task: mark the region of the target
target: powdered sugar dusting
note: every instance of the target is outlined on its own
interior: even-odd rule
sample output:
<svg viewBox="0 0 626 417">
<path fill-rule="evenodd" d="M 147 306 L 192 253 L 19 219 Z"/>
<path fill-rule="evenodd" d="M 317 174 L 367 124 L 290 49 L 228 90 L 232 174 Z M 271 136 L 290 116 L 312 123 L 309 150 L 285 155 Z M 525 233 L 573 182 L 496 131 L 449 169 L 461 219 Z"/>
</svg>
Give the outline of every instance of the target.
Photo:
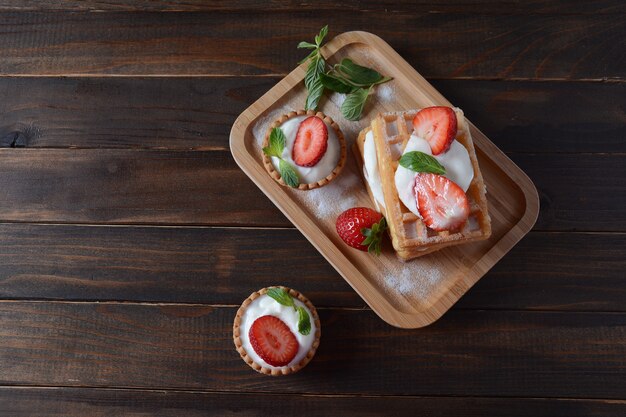
<svg viewBox="0 0 626 417">
<path fill-rule="evenodd" d="M 357 205 L 358 201 L 356 197 L 358 190 L 363 188 L 360 178 L 351 170 L 345 167 L 343 172 L 328 185 L 308 191 L 293 191 L 294 197 L 302 201 L 312 213 L 319 219 L 335 221 L 336 217 L 344 211 Z"/>
<path fill-rule="evenodd" d="M 346 96 L 345 94 L 337 93 L 338 92 L 334 92 L 329 96 L 329 100 L 333 103 L 339 108 L 340 108 L 345 100 Z"/>
<path fill-rule="evenodd" d="M 416 298 L 421 300 L 428 298 L 430 294 L 439 289 L 443 277 L 441 271 L 440 266 L 435 264 L 427 257 L 425 258 L 420 258 L 409 263 L 398 265 L 397 267 L 388 269 L 384 277 L 384 285 L 391 291 L 411 299 Z"/>
<path fill-rule="evenodd" d="M 396 101 L 396 93 L 393 81 L 391 81 L 380 85 L 376 87 L 376 99 L 384 103 L 391 103 Z"/>
</svg>

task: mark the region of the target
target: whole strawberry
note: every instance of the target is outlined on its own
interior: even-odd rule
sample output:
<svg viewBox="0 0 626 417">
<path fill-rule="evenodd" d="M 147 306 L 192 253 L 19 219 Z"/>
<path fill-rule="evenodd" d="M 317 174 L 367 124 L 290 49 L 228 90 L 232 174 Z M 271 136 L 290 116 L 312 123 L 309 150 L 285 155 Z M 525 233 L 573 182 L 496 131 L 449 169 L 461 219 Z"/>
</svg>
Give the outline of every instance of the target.
<svg viewBox="0 0 626 417">
<path fill-rule="evenodd" d="M 387 227 L 385 218 L 378 212 L 372 209 L 364 207 L 355 207 L 345 211 L 338 216 L 336 223 L 336 229 L 338 234 L 345 243 L 354 248 L 372 253 L 380 254 L 382 238 L 383 234 Z"/>
</svg>

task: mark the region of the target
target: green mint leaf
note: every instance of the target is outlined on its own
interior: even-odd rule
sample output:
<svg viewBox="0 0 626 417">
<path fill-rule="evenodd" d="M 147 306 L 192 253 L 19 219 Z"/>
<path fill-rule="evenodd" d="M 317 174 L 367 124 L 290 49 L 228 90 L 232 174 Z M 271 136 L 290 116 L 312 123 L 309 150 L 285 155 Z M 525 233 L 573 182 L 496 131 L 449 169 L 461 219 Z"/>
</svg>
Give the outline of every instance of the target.
<svg viewBox="0 0 626 417">
<path fill-rule="evenodd" d="M 326 36 L 328 32 L 328 25 L 325 25 L 320 31 L 318 35 L 316 35 L 315 39 L 315 43 L 316 43 L 318 47 L 320 47 L 322 42 Z"/>
<path fill-rule="evenodd" d="M 339 93 L 346 94 L 350 93 L 354 89 L 351 85 L 346 83 L 341 79 L 331 74 L 321 73 L 320 76 L 321 81 L 324 87 L 328 89 Z"/>
<path fill-rule="evenodd" d="M 299 186 L 299 179 L 298 175 L 293 166 L 292 166 L 281 158 L 279 161 L 279 171 L 283 179 L 288 186 L 295 188 Z"/>
<path fill-rule="evenodd" d="M 295 304 L 293 299 L 289 293 L 285 290 L 281 288 L 275 287 L 271 287 L 273 288 L 268 289 L 266 294 L 282 305 L 295 308 Z"/>
<path fill-rule="evenodd" d="M 416 172 L 426 172 L 441 175 L 445 175 L 445 168 L 433 157 L 425 153 L 417 151 L 404 153 L 400 159 L 399 164 L 405 168 L 409 169 Z"/>
<path fill-rule="evenodd" d="M 347 120 L 354 121 L 359 120 L 363 111 L 364 106 L 371 89 L 358 88 L 346 96 L 346 98 L 341 106 L 341 110 L 342 114 Z"/>
<path fill-rule="evenodd" d="M 321 56 L 317 56 L 312 58 L 307 68 L 307 71 L 305 75 L 305 85 L 308 91 L 310 90 L 312 85 L 319 79 L 320 74 L 324 73 L 325 67 L 325 60 Z"/>
<path fill-rule="evenodd" d="M 318 49 L 317 48 L 318 46 L 314 44 L 307 42 L 303 41 L 298 44 L 297 48 Z"/>
<path fill-rule="evenodd" d="M 296 308 L 299 316 L 298 323 L 298 331 L 303 335 L 308 335 L 311 330 L 311 324 L 310 317 L 307 311 L 304 307 L 300 306 Z"/>
<path fill-rule="evenodd" d="M 324 73 L 325 67 L 325 60 L 320 56 L 315 59 L 311 60 L 305 78 L 305 85 L 308 91 L 305 107 L 306 110 L 315 110 L 324 91 L 324 86 L 321 80 L 320 75 Z"/>
<path fill-rule="evenodd" d="M 381 82 L 385 77 L 376 71 L 370 68 L 358 65 L 348 58 L 344 58 L 338 66 L 337 69 L 348 79 L 355 84 L 364 85 L 373 85 Z"/>
<path fill-rule="evenodd" d="M 269 140 L 271 148 L 278 152 L 279 156 L 281 155 L 286 143 L 286 138 L 281 128 L 275 126 L 270 134 L 270 138 Z"/>
<path fill-rule="evenodd" d="M 285 146 L 286 139 L 284 134 L 280 128 L 277 127 L 272 129 L 269 140 L 269 146 L 263 148 L 263 152 L 267 155 L 281 158 L 283 150 Z"/>
<path fill-rule="evenodd" d="M 326 67 L 326 63 L 320 52 L 321 45 L 328 32 L 328 27 L 327 25 L 320 30 L 319 34 L 315 36 L 315 45 L 308 42 L 300 42 L 298 46 L 300 48 L 309 48 L 314 50 L 301 62 L 309 61 L 305 77 L 305 84 L 308 93 L 305 105 L 305 110 L 316 110 L 320 99 L 324 91 L 324 86 L 320 78 L 321 74 L 325 73 Z"/>
</svg>

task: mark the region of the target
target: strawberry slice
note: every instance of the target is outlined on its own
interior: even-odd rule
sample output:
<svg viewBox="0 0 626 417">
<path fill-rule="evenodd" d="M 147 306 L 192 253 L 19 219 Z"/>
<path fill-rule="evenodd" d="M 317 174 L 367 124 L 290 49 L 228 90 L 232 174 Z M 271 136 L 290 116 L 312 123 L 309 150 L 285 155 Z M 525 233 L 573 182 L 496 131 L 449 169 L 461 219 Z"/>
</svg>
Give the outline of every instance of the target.
<svg viewBox="0 0 626 417">
<path fill-rule="evenodd" d="M 414 190 L 417 202 L 417 208 L 425 224 L 432 229 L 437 231 L 458 229 L 469 218 L 469 205 L 467 197 L 464 191 L 454 182 L 443 176 L 430 173 L 418 173 L 415 177 L 415 186 Z"/>
<path fill-rule="evenodd" d="M 435 106 L 422 109 L 415 116 L 413 120 L 413 125 L 415 133 L 429 143 L 433 155 L 437 155 L 446 152 L 455 138 L 457 133 L 457 120 L 455 112 L 450 107 L 440 106 Z"/>
<path fill-rule="evenodd" d="M 250 329 L 249 334 L 249 339 L 254 350 L 264 361 L 273 366 L 284 366 L 290 363 L 297 353 L 299 348 L 299 344 L 296 338 L 285 323 L 277 317 L 269 315 L 265 315 L 255 320 Z"/>
<path fill-rule="evenodd" d="M 328 135 L 328 131 L 326 125 L 319 117 L 311 116 L 302 121 L 298 129 L 294 143 L 292 153 L 292 159 L 298 166 L 307 167 L 311 167 L 316 165 L 324 155 L 327 149 Z"/>
</svg>

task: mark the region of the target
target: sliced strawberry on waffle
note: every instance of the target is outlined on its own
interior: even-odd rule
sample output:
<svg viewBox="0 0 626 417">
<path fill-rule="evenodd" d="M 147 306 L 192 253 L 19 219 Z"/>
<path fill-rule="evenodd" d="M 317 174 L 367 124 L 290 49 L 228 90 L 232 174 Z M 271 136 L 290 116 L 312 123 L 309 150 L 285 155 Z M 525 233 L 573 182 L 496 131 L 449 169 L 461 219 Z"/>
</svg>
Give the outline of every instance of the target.
<svg viewBox="0 0 626 417">
<path fill-rule="evenodd" d="M 292 159 L 298 166 L 307 167 L 315 166 L 321 159 L 324 155 L 327 149 L 328 137 L 328 131 L 325 123 L 319 117 L 311 116 L 301 122 L 297 132 L 292 151 Z"/>
<path fill-rule="evenodd" d="M 464 191 L 454 182 L 443 176 L 430 173 L 418 173 L 415 177 L 415 185 L 414 190 L 417 202 L 417 207 L 419 212 L 423 219 L 425 225 L 436 231 L 451 230 L 457 229 L 465 223 L 469 216 L 470 211 L 467 197 Z"/>
<path fill-rule="evenodd" d="M 269 315 L 265 315 L 255 320 L 250 329 L 249 334 L 249 340 L 255 352 L 268 364 L 278 367 L 288 365 L 298 352 L 299 344 L 296 338 L 287 325 L 277 317 Z"/>
<path fill-rule="evenodd" d="M 447 151 L 457 135 L 457 118 L 453 108 L 442 106 L 435 106 L 422 109 L 415 116 L 413 120 L 413 125 L 415 133 L 429 143 L 433 155 L 438 155 Z"/>
</svg>

